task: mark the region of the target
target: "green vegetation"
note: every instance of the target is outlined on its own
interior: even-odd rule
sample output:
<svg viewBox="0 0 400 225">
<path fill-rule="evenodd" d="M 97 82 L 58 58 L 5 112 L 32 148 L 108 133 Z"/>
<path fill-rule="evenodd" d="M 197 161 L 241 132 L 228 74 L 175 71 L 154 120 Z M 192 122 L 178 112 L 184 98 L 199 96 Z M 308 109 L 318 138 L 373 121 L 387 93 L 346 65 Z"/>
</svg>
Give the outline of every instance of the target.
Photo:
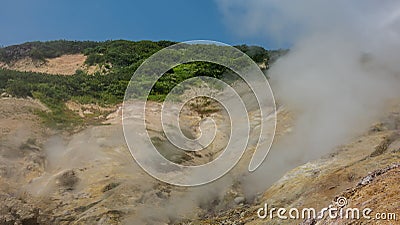
<svg viewBox="0 0 400 225">
<path fill-rule="evenodd" d="M 83 52 L 84 49 L 92 48 L 100 44 L 98 42 L 86 41 L 75 41 L 57 40 L 59 41 L 38 42 L 28 42 L 20 45 L 16 45 L 10 46 L 4 48 L 0 48 L 0 61 L 9 63 L 16 60 L 28 57 L 32 58 L 34 60 L 45 60 L 45 58 L 53 58 L 58 57 L 65 54 L 75 54 Z"/>
<path fill-rule="evenodd" d="M 246 54 L 256 62 L 258 63 L 267 62 L 269 61 L 270 57 L 270 51 L 266 50 L 263 48 L 259 46 L 254 46 L 240 45 L 235 47 L 240 50 Z"/>
<path fill-rule="evenodd" d="M 123 67 L 130 66 L 139 62 L 141 62 L 156 52 L 160 50 L 165 47 L 175 44 L 174 42 L 164 41 L 155 42 L 149 41 L 141 41 L 135 42 L 123 40 L 119 40 L 115 41 L 108 41 L 100 43 L 94 48 L 87 48 L 82 52 L 88 56 L 86 63 L 90 65 L 111 63 L 110 64 L 116 67 Z"/>
<path fill-rule="evenodd" d="M 27 57 L 37 60 L 43 60 L 60 56 L 64 54 L 71 54 L 82 53 L 87 55 L 86 65 L 105 65 L 110 71 L 105 75 L 98 72 L 90 76 L 80 69 L 72 76 L 53 75 L 28 72 L 20 72 L 0 69 L 0 92 L 4 91 L 16 97 L 31 97 L 39 99 L 51 109 L 51 113 L 40 113 L 47 122 L 58 127 L 62 124 L 73 126 L 83 122 L 76 114 L 67 110 L 64 103 L 69 100 L 85 104 L 92 103 L 103 105 L 114 105 L 123 101 L 126 88 L 132 76 L 138 67 L 149 57 L 156 52 L 175 43 L 168 41 L 140 41 L 136 42 L 123 40 L 99 42 L 83 41 L 62 41 L 34 42 L 0 48 L 0 61 L 8 63 Z M 168 92 L 179 83 L 189 78 L 199 76 L 208 76 L 220 78 L 228 71 L 225 67 L 207 62 L 192 62 L 194 63 L 183 64 L 171 69 L 159 79 L 151 91 L 149 99 L 159 101 L 163 100 Z M 261 47 L 241 45 L 236 47 L 244 52 L 257 62 L 268 62 L 270 58 L 270 52 Z M 150 74 L 145 74 L 139 82 L 134 85 L 139 89 L 148 84 Z M 181 54 L 178 49 L 175 57 Z M 206 45 L 203 50 L 207 50 Z"/>
</svg>

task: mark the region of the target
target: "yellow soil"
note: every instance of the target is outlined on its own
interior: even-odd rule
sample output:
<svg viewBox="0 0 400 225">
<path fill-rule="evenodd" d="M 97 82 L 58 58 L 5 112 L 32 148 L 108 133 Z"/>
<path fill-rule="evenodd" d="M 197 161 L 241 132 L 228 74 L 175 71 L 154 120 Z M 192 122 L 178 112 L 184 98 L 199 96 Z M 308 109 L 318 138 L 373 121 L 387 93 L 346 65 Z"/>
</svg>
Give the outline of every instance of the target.
<svg viewBox="0 0 400 225">
<path fill-rule="evenodd" d="M 0 67 L 3 68 L 20 71 L 38 72 L 43 73 L 54 74 L 67 75 L 71 75 L 75 74 L 76 70 L 82 68 L 87 57 L 82 54 L 73 54 L 71 55 L 63 55 L 59 57 L 50 59 L 46 59 L 46 62 L 36 62 L 29 58 L 22 59 L 11 63 L 7 64 L 0 62 Z"/>
</svg>

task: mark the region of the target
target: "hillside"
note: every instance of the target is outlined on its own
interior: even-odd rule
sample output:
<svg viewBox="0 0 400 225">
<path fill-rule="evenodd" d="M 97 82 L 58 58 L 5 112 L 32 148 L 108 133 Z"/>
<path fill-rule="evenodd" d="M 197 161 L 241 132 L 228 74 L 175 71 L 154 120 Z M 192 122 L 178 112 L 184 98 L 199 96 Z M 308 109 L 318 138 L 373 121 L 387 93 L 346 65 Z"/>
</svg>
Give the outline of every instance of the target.
<svg viewBox="0 0 400 225">
<path fill-rule="evenodd" d="M 275 160 L 285 165 L 273 171 L 276 180 L 271 179 L 260 193 L 248 193 L 245 189 L 254 185 L 245 182 L 248 163 L 253 151 L 247 151 L 236 167 L 224 177 L 208 185 L 192 188 L 169 185 L 152 178 L 134 162 L 124 139 L 121 104 L 130 78 L 139 65 L 153 53 L 175 43 L 170 41 L 131 41 L 119 40 L 102 42 L 53 41 L 47 42 L 34 42 L 0 48 L 0 125 L 0 203 L 0 225 L 19 224 L 33 225 L 74 224 L 139 224 L 164 225 L 168 224 L 191 225 L 247 224 L 251 225 L 272 224 L 372 224 L 369 220 L 319 219 L 311 220 L 303 219 L 289 220 L 258 218 L 257 212 L 266 203 L 273 207 L 292 208 L 314 207 L 318 210 L 331 204 L 339 197 L 345 197 L 350 203 L 344 207 L 371 207 L 375 212 L 398 213 L 400 209 L 398 185 L 400 154 L 400 109 L 398 100 L 394 99 L 390 107 L 380 109 L 387 114 L 359 136 L 353 137 L 321 158 L 310 161 L 299 159 L 288 162 L 281 159 L 282 155 L 289 154 L 272 149 L 266 161 Z M 143 135 L 148 135 L 161 154 L 172 161 L 186 165 L 204 164 L 218 157 L 223 146 L 229 138 L 227 114 L 212 101 L 193 101 L 186 105 L 179 114 L 183 132 L 189 137 L 197 137 L 201 134 L 200 124 L 205 117 L 212 118 L 218 128 L 216 137 L 208 148 L 200 152 L 177 152 L 167 139 L 160 123 L 162 100 L 176 84 L 188 78 L 205 75 L 225 80 L 237 89 L 247 104 L 255 104 L 247 94 L 242 81 L 231 79 L 229 70 L 218 65 L 201 62 L 195 62 L 174 67 L 161 78 L 152 89 L 146 109 L 146 121 L 147 131 L 136 131 Z M 269 50 L 256 46 L 239 45 L 235 46 L 246 53 L 267 72 L 269 65 L 285 54 L 288 50 Z M 278 103 L 277 122 L 275 144 L 284 143 L 293 132 L 294 122 L 298 115 Z M 133 117 L 127 119 L 135 130 L 140 124 L 140 103 L 146 99 L 137 98 L 135 103 L 125 110 Z M 251 135 L 256 135 L 261 122 L 258 109 L 250 107 L 249 115 Z M 397 224 L 398 219 L 374 221 L 378 224 Z M 134 85 L 138 88 L 146 84 L 147 77 L 143 77 L 142 81 Z M 166 176 L 176 176 L 176 171 L 164 171 Z M 258 179 L 269 180 L 268 174 L 262 174 Z M 201 128 L 210 129 L 212 124 L 204 124 Z M 254 149 L 256 143 L 249 142 L 249 149 Z M 195 90 L 181 90 L 183 95 Z M 222 92 L 222 96 L 228 99 L 232 97 Z M 173 107 L 178 108 L 178 104 L 174 102 Z M 233 120 L 243 119 L 241 115 Z M 163 116 L 172 117 L 172 113 Z"/>
<path fill-rule="evenodd" d="M 40 100 L 52 109 L 53 113 L 47 114 L 45 119 L 55 126 L 59 124 L 80 124 L 66 108 L 64 103 L 71 101 L 81 104 L 94 104 L 104 106 L 112 106 L 122 103 L 125 91 L 131 77 L 140 64 L 147 58 L 156 52 L 175 43 L 170 41 L 136 41 L 138 42 L 122 40 L 100 42 L 82 41 L 62 41 L 32 42 L 0 48 L 0 88 L 0 93 L 17 97 L 31 97 Z M 159 101 L 163 99 L 175 85 L 187 78 L 198 76 L 208 76 L 220 78 L 228 71 L 225 67 L 204 62 L 197 62 L 189 64 L 181 65 L 169 71 L 155 85 L 148 99 Z M 284 51 L 269 51 L 257 46 L 240 45 L 236 47 L 244 52 L 265 68 L 269 66 L 269 58 L 284 53 Z M 137 86 L 145 84 L 149 78 L 144 77 L 142 83 Z M 71 115 L 63 117 L 68 119 L 62 119 L 60 115 Z"/>
<path fill-rule="evenodd" d="M 137 67 L 142 61 L 163 48 L 176 44 L 176 42 L 168 41 L 160 41 L 156 42 L 150 41 L 139 41 L 137 42 L 122 40 L 100 42 L 82 41 L 69 41 L 62 40 L 58 41 L 38 42 L 32 42 L 0 48 L 0 68 L 29 72 L 34 72 L 65 75 L 73 75 L 79 70 L 89 74 L 99 73 L 104 74 L 126 67 L 132 66 Z M 273 61 L 286 50 L 273 50 L 269 51 L 259 46 L 237 45 L 236 47 L 248 55 L 255 61 L 268 67 L 270 60 Z M 130 72 L 134 72 L 135 68 L 131 68 Z M 63 69 L 66 66 L 71 68 Z"/>
<path fill-rule="evenodd" d="M 211 190 L 218 190 L 218 185 L 194 190 L 163 184 L 145 174 L 131 159 L 123 138 L 121 123 L 121 114 L 117 111 L 102 126 L 92 126 L 73 134 L 61 134 L 43 125 L 40 118 L 34 114 L 35 110 L 46 111 L 48 109 L 36 101 L 25 99 L 2 98 L 0 102 L 2 132 L 0 137 L 2 141 L 0 160 L 2 164 L 0 170 L 1 180 L 0 199 L 8 204 L 0 206 L 0 221 L 24 222 L 33 221 L 37 224 L 98 224 L 129 224 L 133 221 L 141 221 L 140 224 L 273 224 L 335 224 L 336 221 L 326 220 L 310 222 L 299 220 L 259 219 L 256 214 L 258 209 L 266 203 L 276 207 L 314 207 L 319 209 L 328 205 L 338 196 L 345 196 L 352 206 L 368 206 L 376 212 L 398 212 L 398 170 L 396 166 L 399 161 L 399 108 L 393 108 L 390 113 L 361 136 L 335 150 L 321 159 L 304 164 L 291 170 L 269 188 L 254 198 L 244 198 L 236 203 L 237 198 L 243 196 L 240 183 L 235 182 L 220 193 Z M 278 115 L 277 142 L 282 142 L 291 129 L 293 115 L 281 108 Z M 160 111 L 160 104 L 154 103 L 149 106 L 152 113 L 148 123 L 152 128 L 151 135 L 160 136 L 155 119 Z M 201 157 L 189 154 L 185 156 L 177 156 L 189 163 L 194 160 L 207 160 L 206 154 Z M 185 111 L 184 121 L 192 121 L 200 118 L 194 112 Z M 183 206 L 174 208 L 174 212 L 167 211 L 171 204 Z M 383 220 L 379 224 L 393 224 L 393 220 Z M 232 172 L 240 177 L 240 167 Z M 355 221 L 341 221 L 340 224 L 351 224 Z M 197 190 L 201 197 L 199 201 Z"/>
</svg>

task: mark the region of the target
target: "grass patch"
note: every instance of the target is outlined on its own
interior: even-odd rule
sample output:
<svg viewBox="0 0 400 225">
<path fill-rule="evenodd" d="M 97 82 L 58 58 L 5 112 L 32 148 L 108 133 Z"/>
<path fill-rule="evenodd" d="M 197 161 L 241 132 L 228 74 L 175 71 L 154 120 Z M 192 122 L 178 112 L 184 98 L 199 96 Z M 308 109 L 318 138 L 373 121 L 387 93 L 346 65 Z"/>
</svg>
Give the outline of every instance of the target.
<svg viewBox="0 0 400 225">
<path fill-rule="evenodd" d="M 80 127 L 86 124 L 85 123 L 84 119 L 66 107 L 63 101 L 58 101 L 54 99 L 46 97 L 42 93 L 38 92 L 33 93 L 34 98 L 38 99 L 48 107 L 50 111 L 35 110 L 35 113 L 42 119 L 46 126 L 54 129 L 63 130 L 70 130 L 76 127 Z"/>
</svg>

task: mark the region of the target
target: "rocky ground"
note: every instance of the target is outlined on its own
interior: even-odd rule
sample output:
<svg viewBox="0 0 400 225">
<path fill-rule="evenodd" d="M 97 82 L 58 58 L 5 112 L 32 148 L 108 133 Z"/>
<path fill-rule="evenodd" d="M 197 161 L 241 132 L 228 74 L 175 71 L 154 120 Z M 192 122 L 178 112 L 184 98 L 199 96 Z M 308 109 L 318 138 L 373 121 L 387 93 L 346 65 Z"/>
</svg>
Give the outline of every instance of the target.
<svg viewBox="0 0 400 225">
<path fill-rule="evenodd" d="M 355 221 L 360 224 L 397 224 L 399 220 L 398 215 L 400 208 L 399 204 L 400 200 L 398 190 L 394 187 L 399 187 L 400 183 L 400 163 L 394 163 L 387 167 L 370 172 L 368 175 L 361 179 L 357 186 L 348 189 L 341 193 L 339 197 L 346 198 L 348 203 L 343 207 L 342 207 L 344 218 L 329 218 L 327 215 L 324 219 L 307 220 L 302 224 L 312 224 L 316 225 L 329 224 L 354 224 Z M 352 208 L 360 209 L 359 219 L 353 219 L 358 218 L 356 213 L 354 217 L 346 217 L 346 213 L 349 208 L 354 209 Z M 361 210 L 363 210 L 367 207 L 371 209 L 371 213 L 367 215 L 369 217 L 364 217 Z M 347 214 L 351 216 L 354 214 Z"/>
<path fill-rule="evenodd" d="M 257 197 L 253 202 L 247 202 L 243 205 L 226 211 L 206 216 L 202 221 L 186 221 L 181 224 L 289 224 L 397 224 L 400 218 L 399 185 L 400 141 L 400 115 L 397 107 L 379 123 L 372 126 L 370 130 L 350 143 L 342 146 L 332 153 L 318 160 L 307 163 L 288 172 L 268 189 Z M 272 220 L 269 216 L 261 220 L 257 215 L 257 211 L 266 203 L 271 207 L 288 209 L 293 208 L 301 209 L 310 207 L 315 208 L 317 212 L 333 203 L 340 196 L 346 197 L 349 203 L 348 207 L 369 207 L 376 213 L 397 213 L 397 220 L 338 220 L 327 219 L 317 220 L 281 220 L 275 215 Z"/>
<path fill-rule="evenodd" d="M 340 147 L 332 153 L 318 160 L 307 163 L 288 172 L 268 189 L 253 199 L 245 198 L 239 182 L 235 180 L 235 175 L 241 174 L 236 170 L 224 180 L 220 180 L 208 188 L 204 187 L 189 189 L 163 184 L 149 176 L 135 164 L 125 144 L 121 123 L 121 114 L 118 110 L 110 115 L 104 125 L 93 126 L 73 134 L 60 133 L 46 128 L 35 114 L 35 110 L 48 110 L 37 101 L 26 99 L 2 98 L 0 104 L 1 143 L 0 148 L 0 224 L 251 224 L 298 224 L 302 222 L 312 224 L 349 224 L 355 221 L 342 221 L 322 220 L 316 221 L 267 219 L 258 219 L 256 211 L 266 203 L 275 207 L 314 207 L 318 209 L 328 206 L 338 196 L 347 196 L 350 206 L 366 205 L 375 211 L 399 212 L 398 186 L 399 170 L 395 165 L 400 162 L 400 110 L 396 109 L 362 136 L 356 138 L 350 143 Z M 181 160 L 188 164 L 204 163 L 217 156 L 219 152 L 210 150 L 202 155 L 189 154 L 181 155 L 167 154 L 173 159 Z M 277 142 L 291 129 L 292 114 L 282 109 L 278 113 Z M 150 120 L 151 134 L 163 145 L 163 138 L 154 122 L 159 112 L 160 105 L 152 102 Z M 184 125 L 192 135 L 196 136 L 195 121 L 201 121 L 201 116 L 195 111 L 188 109 L 183 116 L 188 123 Z M 223 118 L 216 114 L 210 115 L 223 124 Z M 380 224 L 396 224 L 391 221 L 379 221 Z M 359 222 L 368 225 L 368 220 Z"/>
<path fill-rule="evenodd" d="M 43 105 L 35 101 L 31 100 L 7 98 L 2 98 L 0 101 L 0 122 L 1 126 L 0 135 L 0 202 L 0 224 L 35 224 L 39 217 L 39 208 L 34 205 L 32 201 L 33 199 L 21 189 L 21 186 L 27 184 L 34 178 L 39 176 L 44 172 L 46 161 L 45 155 L 40 145 L 45 141 L 47 136 L 51 134 L 51 131 L 42 126 L 40 119 L 34 113 L 35 110 L 47 110 Z"/>
</svg>

